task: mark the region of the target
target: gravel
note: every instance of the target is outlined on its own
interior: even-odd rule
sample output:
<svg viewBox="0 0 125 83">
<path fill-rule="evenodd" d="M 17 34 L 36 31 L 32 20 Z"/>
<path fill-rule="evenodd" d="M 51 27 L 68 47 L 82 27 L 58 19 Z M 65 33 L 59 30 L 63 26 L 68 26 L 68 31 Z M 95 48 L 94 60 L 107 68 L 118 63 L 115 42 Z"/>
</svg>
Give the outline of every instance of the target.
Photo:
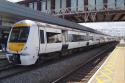
<svg viewBox="0 0 125 83">
<path fill-rule="evenodd" d="M 91 50 L 91 51 L 80 54 L 77 54 L 76 56 L 69 58 L 68 58 L 57 63 L 51 64 L 52 65 L 43 66 L 37 69 L 21 74 L 14 76 L 11 77 L 3 80 L 0 80 L 0 83 L 50 83 L 66 73 L 71 71 L 72 69 L 77 67 L 81 64 L 85 64 L 85 63 L 90 57 L 94 56 L 99 52 L 100 52 L 101 49 L 99 48 L 97 49 Z"/>
</svg>

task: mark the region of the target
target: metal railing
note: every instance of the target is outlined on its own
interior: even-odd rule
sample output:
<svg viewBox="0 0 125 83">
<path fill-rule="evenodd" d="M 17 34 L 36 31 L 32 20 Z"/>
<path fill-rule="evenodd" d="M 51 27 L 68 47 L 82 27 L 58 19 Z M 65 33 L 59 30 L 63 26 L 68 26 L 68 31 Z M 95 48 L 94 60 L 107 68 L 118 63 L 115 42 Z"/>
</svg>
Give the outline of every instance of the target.
<svg viewBox="0 0 125 83">
<path fill-rule="evenodd" d="M 43 11 L 42 12 L 49 14 L 58 16 L 62 15 L 66 15 L 69 14 L 67 15 L 72 14 L 76 14 L 83 13 L 87 13 L 94 12 L 92 13 L 99 12 L 109 11 L 118 10 L 124 10 L 125 9 L 125 5 L 124 7 L 120 7 L 114 6 L 114 8 L 109 8 L 109 4 L 105 3 L 107 4 L 103 4 L 103 8 L 102 8 L 99 9 L 99 7 L 98 9 L 99 5 L 93 6 L 89 5 L 85 5 L 83 9 L 83 5 L 82 7 L 70 7 L 57 9 L 53 9 L 49 10 L 51 9 Z M 101 7 L 101 5 L 99 6 Z M 112 5 L 112 4 L 111 3 L 111 5 Z M 115 4 L 114 3 L 114 5 L 115 5 Z"/>
<path fill-rule="evenodd" d="M 52 10 L 48 9 L 50 10 L 40 11 L 42 12 L 53 15 L 54 16 L 63 16 L 64 17 L 66 15 L 72 15 L 77 14 L 75 15 L 84 14 L 84 17 L 83 17 L 86 23 L 87 20 L 88 22 L 88 17 L 90 16 L 91 17 L 93 22 L 97 19 L 96 18 L 97 13 L 102 12 L 104 12 L 106 16 L 107 15 L 108 15 L 110 11 L 125 10 L 125 4 L 124 7 L 117 7 L 116 4 L 109 4 L 112 5 L 116 5 L 111 7 L 112 6 L 108 6 L 110 5 L 106 3 L 104 4 L 102 5 L 104 6 L 100 5 L 101 6 L 97 5 L 95 6 L 87 5 L 80 7 L 71 7 L 56 9 L 50 9 Z"/>
</svg>

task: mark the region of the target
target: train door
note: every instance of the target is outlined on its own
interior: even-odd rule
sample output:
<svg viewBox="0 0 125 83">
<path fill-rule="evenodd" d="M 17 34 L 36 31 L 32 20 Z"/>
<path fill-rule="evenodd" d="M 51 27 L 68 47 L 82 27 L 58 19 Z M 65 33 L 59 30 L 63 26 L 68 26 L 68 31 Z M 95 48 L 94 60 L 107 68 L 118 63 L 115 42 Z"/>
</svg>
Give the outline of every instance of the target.
<svg viewBox="0 0 125 83">
<path fill-rule="evenodd" d="M 86 33 L 87 37 L 87 41 L 86 46 L 89 46 L 90 40 L 89 39 L 90 33 L 88 32 Z"/>
<path fill-rule="evenodd" d="M 68 40 L 68 31 L 66 30 L 62 30 L 62 50 L 64 50 L 68 49 L 68 42 L 67 44 Z"/>
<path fill-rule="evenodd" d="M 45 53 L 46 43 L 46 39 L 45 34 L 46 36 L 45 29 L 46 28 L 40 27 L 39 36 L 40 34 L 40 53 Z"/>
</svg>

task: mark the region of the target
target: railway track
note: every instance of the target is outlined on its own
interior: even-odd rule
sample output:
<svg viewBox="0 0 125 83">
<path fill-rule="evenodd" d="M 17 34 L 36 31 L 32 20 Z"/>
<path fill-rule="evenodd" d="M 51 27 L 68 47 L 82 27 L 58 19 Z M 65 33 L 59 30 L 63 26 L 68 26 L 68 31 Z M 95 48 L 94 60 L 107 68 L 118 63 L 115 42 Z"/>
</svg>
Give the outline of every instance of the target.
<svg viewBox="0 0 125 83">
<path fill-rule="evenodd" d="M 8 68 L 6 67 L 10 66 L 10 63 L 5 59 L 0 59 L 0 71 L 3 69 Z"/>
<path fill-rule="evenodd" d="M 19 66 L 10 65 L 6 66 L 1 69 L 0 70 L 0 81 L 5 79 L 8 78 L 12 77 L 13 76 L 21 74 L 27 72 L 31 71 L 38 68 L 38 66 L 29 66 L 27 67 L 23 66 Z"/>
<path fill-rule="evenodd" d="M 14 67 L 10 67 L 3 70 L 2 71 L 0 74 L 0 80 L 1 80 L 14 76 L 25 72 L 29 70 L 30 69 L 27 69 L 22 67 L 12 66 Z"/>
<path fill-rule="evenodd" d="M 45 64 L 40 63 L 42 64 L 38 64 L 30 66 L 23 66 L 13 65 L 11 64 L 5 65 L 0 68 L 0 81 L 14 76 L 25 73 L 26 72 L 28 72 L 39 68 L 43 66 Z"/>
<path fill-rule="evenodd" d="M 50 65 L 54 63 L 58 63 L 58 62 L 66 59 L 67 58 L 65 57 L 63 58 L 57 60 L 57 59 L 51 61 L 51 60 L 44 63 L 45 64 L 41 63 L 36 65 L 26 67 L 24 66 L 25 67 L 19 66 L 8 65 L 8 68 L 7 66 L 1 67 L 4 69 L 0 69 L 0 81 L 5 79 L 10 78 L 17 75 L 27 72 L 40 68 Z M 70 58 L 74 56 L 74 55 L 70 57 L 67 57 L 68 58 Z M 104 51 L 105 47 L 104 49 L 105 45 L 103 48 Z M 107 47 L 106 46 L 106 48 L 107 48 Z M 102 48 L 101 49 L 102 51 Z M 55 81 L 55 83 L 56 83 L 56 82 Z"/>
<path fill-rule="evenodd" d="M 42 61 L 40 64 L 40 62 L 37 64 L 30 66 L 17 66 L 9 64 L 5 64 L 7 65 L 4 64 L 3 66 L 0 66 L 0 81 L 1 81 L 8 78 L 21 74 L 23 74 L 23 73 L 31 71 L 36 69 L 41 68 L 54 63 L 58 62 L 60 60 L 53 60 L 51 61 L 50 59 L 50 62 L 43 62 L 45 63 L 44 65 Z"/>
<path fill-rule="evenodd" d="M 71 83 L 78 82 L 87 83 L 87 82 L 96 71 L 101 65 L 104 61 L 109 53 L 110 52 L 115 48 L 113 46 L 109 48 L 106 47 L 102 49 L 104 50 L 102 51 L 95 56 L 94 59 L 92 59 L 88 60 L 88 63 L 86 64 L 81 64 L 78 68 L 71 70 L 72 71 L 68 73 L 63 75 L 63 76 L 53 81 L 52 83 Z M 101 56 L 99 58 L 96 56 Z"/>
<path fill-rule="evenodd" d="M 0 59 L 0 66 L 3 64 L 5 64 L 9 62 L 5 59 Z"/>
</svg>

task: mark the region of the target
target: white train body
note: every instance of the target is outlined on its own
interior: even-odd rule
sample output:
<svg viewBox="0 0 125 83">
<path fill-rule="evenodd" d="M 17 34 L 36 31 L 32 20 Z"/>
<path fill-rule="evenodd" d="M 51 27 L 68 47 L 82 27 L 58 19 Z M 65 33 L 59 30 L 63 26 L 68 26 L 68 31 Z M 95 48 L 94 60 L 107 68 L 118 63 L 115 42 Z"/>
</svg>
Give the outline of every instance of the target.
<svg viewBox="0 0 125 83">
<path fill-rule="evenodd" d="M 22 20 L 24 21 L 17 22 L 13 27 L 11 30 L 8 41 L 7 46 L 7 52 L 6 56 L 10 63 L 21 65 L 30 65 L 35 64 L 38 59 L 40 54 L 45 54 L 55 52 L 59 52 L 65 50 L 77 48 L 102 43 L 114 41 L 115 40 L 108 40 L 111 39 L 110 36 L 103 35 L 80 30 L 70 28 L 57 25 L 50 24 L 46 23 L 39 22 L 28 20 Z"/>
</svg>

